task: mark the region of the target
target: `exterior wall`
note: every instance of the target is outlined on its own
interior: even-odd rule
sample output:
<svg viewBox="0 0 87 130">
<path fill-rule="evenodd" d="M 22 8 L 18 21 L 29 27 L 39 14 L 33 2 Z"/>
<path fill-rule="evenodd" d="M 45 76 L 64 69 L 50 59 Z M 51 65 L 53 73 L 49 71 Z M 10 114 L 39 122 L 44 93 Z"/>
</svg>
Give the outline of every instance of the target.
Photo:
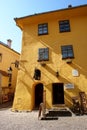
<svg viewBox="0 0 87 130">
<path fill-rule="evenodd" d="M 30 110 L 34 109 L 35 101 L 35 87 L 38 83 L 42 83 L 44 87 L 44 90 L 46 90 L 46 106 L 47 108 L 51 108 L 53 107 L 52 100 L 52 83 L 62 83 L 64 84 L 64 93 L 65 105 L 69 107 L 72 106 L 72 97 L 78 95 L 80 91 L 85 91 L 87 94 L 87 62 L 85 58 L 87 54 L 87 45 L 86 43 L 87 39 L 86 34 L 87 36 L 87 15 L 80 15 L 78 16 L 72 16 L 74 17 L 69 16 L 65 16 L 64 15 L 62 19 L 58 18 L 52 19 L 53 18 L 43 20 L 43 16 L 37 24 L 37 19 L 36 22 L 28 25 L 28 22 L 25 26 L 24 24 L 23 29 L 22 50 L 20 64 L 20 69 L 18 73 L 17 86 L 16 85 L 15 99 L 13 105 L 13 110 L 17 109 L 18 110 Z M 73 45 L 74 54 L 75 58 L 73 60 L 71 64 L 67 64 L 65 60 L 62 60 L 61 47 L 63 45 Z M 38 49 L 40 48 L 44 48 L 46 47 L 50 48 L 49 49 L 49 61 L 46 61 L 46 65 L 42 66 L 37 60 L 38 60 Z M 71 32 L 59 33 L 58 22 L 60 20 L 70 20 L 70 22 Z M 40 24 L 41 23 L 48 23 L 48 35 L 46 35 L 38 36 L 38 24 Z M 35 80 L 33 79 L 34 71 L 35 67 L 41 70 L 41 80 Z M 67 89 L 65 85 L 70 83 L 74 84 L 74 88 L 70 89 L 71 88 Z M 72 74 L 72 70 L 78 70 L 79 74 L 78 76 L 73 76 Z M 56 75 L 57 70 L 59 72 L 59 76 L 57 78 Z"/>
<path fill-rule="evenodd" d="M 2 55 L 2 61 L 0 63 L 0 70 L 2 70 L 8 73 L 8 69 L 11 65 L 12 69 L 12 85 L 10 91 L 13 93 L 15 90 L 16 83 L 17 77 L 17 71 L 18 73 L 17 67 L 16 69 L 14 64 L 10 64 L 16 61 L 14 60 L 19 60 L 20 54 L 14 51 L 8 47 L 3 46 L 5 45 L 0 44 L 0 52 Z M 8 77 L 2 75 L 1 82 L 0 80 L 1 84 L 1 87 L 8 87 Z M 8 91 L 7 88 L 6 90 Z"/>
<path fill-rule="evenodd" d="M 4 87 L 8 86 L 9 78 L 10 77 L 4 76 L 2 74 L 2 78 L 1 81 L 2 79 L 1 86 Z"/>
</svg>

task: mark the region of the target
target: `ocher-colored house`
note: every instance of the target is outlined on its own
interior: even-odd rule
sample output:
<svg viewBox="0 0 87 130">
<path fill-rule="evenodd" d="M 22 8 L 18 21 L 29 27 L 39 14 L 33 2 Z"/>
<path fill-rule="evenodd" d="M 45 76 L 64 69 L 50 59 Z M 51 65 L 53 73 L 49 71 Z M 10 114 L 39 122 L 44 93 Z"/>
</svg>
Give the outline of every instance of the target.
<svg viewBox="0 0 87 130">
<path fill-rule="evenodd" d="M 36 14 L 24 17 L 19 18 L 15 18 L 16 23 L 22 31 L 23 32 L 22 39 L 22 49 L 20 63 L 20 69 L 18 73 L 17 85 L 16 88 L 14 101 L 13 106 L 13 110 L 32 110 L 38 107 L 40 103 L 44 100 L 46 101 L 46 108 L 51 108 L 64 104 L 68 107 L 72 107 L 72 97 L 77 96 L 78 96 L 80 91 L 85 91 L 87 94 L 87 62 L 86 58 L 87 52 L 87 5 L 82 5 L 84 6 L 73 7 L 69 6 L 68 8 L 59 10 Z"/>
<path fill-rule="evenodd" d="M 12 95 L 14 94 L 17 78 L 17 73 L 18 71 L 17 64 L 19 60 L 20 54 L 14 50 L 12 49 L 11 48 L 11 42 L 12 42 L 9 38 L 7 41 L 7 44 L 4 43 L 0 41 L 0 103 L 2 103 L 9 100 L 8 98 L 11 98 L 9 97 L 12 93 Z"/>
</svg>

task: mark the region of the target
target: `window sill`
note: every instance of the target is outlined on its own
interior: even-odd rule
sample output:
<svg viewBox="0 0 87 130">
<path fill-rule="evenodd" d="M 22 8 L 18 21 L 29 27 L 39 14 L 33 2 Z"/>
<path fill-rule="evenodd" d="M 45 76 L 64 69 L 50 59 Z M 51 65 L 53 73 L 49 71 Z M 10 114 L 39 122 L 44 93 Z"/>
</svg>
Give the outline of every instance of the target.
<svg viewBox="0 0 87 130">
<path fill-rule="evenodd" d="M 72 59 L 68 58 L 67 60 L 66 58 L 66 63 L 72 63 Z"/>
<path fill-rule="evenodd" d="M 45 62 L 50 60 L 36 60 L 39 62 Z"/>
<path fill-rule="evenodd" d="M 48 33 L 44 33 L 42 34 L 38 34 L 38 36 L 47 35 L 48 35 Z"/>
</svg>

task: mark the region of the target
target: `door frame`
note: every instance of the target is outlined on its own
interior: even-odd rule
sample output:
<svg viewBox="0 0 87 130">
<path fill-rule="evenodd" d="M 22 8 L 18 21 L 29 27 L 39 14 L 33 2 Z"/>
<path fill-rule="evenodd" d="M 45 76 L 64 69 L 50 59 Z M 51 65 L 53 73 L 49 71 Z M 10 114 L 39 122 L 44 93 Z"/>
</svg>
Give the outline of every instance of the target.
<svg viewBox="0 0 87 130">
<path fill-rule="evenodd" d="M 64 84 L 62 83 L 53 83 L 52 86 L 52 104 L 55 105 L 61 105 L 65 104 L 64 99 Z"/>
<path fill-rule="evenodd" d="M 43 87 L 43 83 L 38 83 L 35 85 L 34 92 L 34 106 L 35 110 L 37 108 L 39 108 L 40 103 L 43 102 L 43 94 L 44 88 Z"/>
</svg>

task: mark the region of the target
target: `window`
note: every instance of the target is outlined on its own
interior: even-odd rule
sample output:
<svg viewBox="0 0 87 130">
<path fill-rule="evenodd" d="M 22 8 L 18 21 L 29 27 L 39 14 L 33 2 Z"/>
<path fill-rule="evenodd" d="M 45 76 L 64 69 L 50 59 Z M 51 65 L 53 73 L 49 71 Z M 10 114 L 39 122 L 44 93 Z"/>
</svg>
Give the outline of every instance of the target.
<svg viewBox="0 0 87 130">
<path fill-rule="evenodd" d="M 62 55 L 62 59 L 73 58 L 74 58 L 73 47 L 72 45 L 64 45 L 66 46 L 61 46 Z"/>
<path fill-rule="evenodd" d="M 0 52 L 0 63 L 2 60 L 2 54 Z"/>
<path fill-rule="evenodd" d="M 48 34 L 48 24 L 46 23 L 42 24 L 39 24 L 38 27 L 38 35 L 41 35 Z"/>
<path fill-rule="evenodd" d="M 41 76 L 41 71 L 39 69 L 35 68 L 34 73 L 34 74 L 33 78 L 36 80 L 40 80 Z"/>
<path fill-rule="evenodd" d="M 59 21 L 59 28 L 60 32 L 70 32 L 70 25 L 69 20 L 65 20 L 63 21 Z"/>
<path fill-rule="evenodd" d="M 39 48 L 38 53 L 38 61 L 48 61 L 49 59 L 49 49 L 47 48 Z"/>
</svg>

